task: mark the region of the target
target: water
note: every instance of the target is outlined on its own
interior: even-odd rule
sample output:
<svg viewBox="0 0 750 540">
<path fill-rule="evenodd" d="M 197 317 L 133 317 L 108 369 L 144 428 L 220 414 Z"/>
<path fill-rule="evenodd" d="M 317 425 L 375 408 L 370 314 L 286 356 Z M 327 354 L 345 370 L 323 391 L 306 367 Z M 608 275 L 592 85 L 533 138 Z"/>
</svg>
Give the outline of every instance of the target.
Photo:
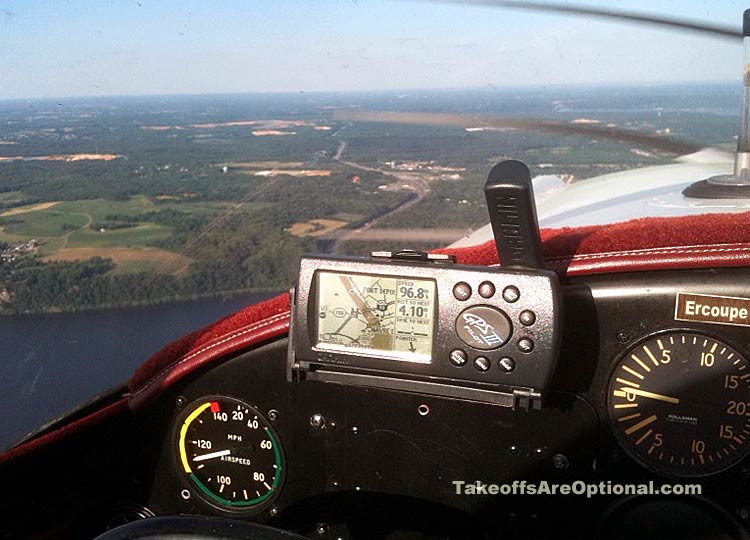
<svg viewBox="0 0 750 540">
<path fill-rule="evenodd" d="M 215 298 L 153 306 L 74 313 L 11 317 L 0 317 L 0 394 L 4 402 L 5 413 L 0 418 L 0 450 L 7 448 L 31 431 L 101 393 L 128 380 L 134 370 L 152 354 L 171 341 L 246 306 L 276 294 L 241 294 L 227 299 Z"/>
</svg>

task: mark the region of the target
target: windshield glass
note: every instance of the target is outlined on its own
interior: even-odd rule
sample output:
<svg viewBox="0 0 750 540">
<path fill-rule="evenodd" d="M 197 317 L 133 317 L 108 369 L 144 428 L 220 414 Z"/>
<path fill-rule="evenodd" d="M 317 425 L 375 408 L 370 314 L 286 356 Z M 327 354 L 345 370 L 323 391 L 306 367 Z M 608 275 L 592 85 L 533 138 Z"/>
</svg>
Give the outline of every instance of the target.
<svg viewBox="0 0 750 540">
<path fill-rule="evenodd" d="M 541 224 L 555 226 L 581 224 L 579 204 L 600 204 L 608 196 L 579 194 L 554 201 L 553 193 L 599 175 L 676 163 L 675 158 L 705 146 L 732 151 L 739 119 L 741 45 L 730 40 L 595 19 L 447 3 L 173 2 L 139 1 L 113 5 L 75 1 L 51 4 L 12 2 L 0 9 L 0 291 L 1 392 L 19 414 L 0 437 L 3 448 L 45 422 L 126 379 L 137 365 L 167 342 L 254 301 L 287 290 L 295 278 L 299 255 L 306 252 L 353 254 L 400 248 L 428 249 L 459 242 L 488 221 L 481 187 L 492 164 L 507 158 L 524 160 L 538 177 Z M 735 6 L 610 1 L 600 4 L 731 24 L 740 19 Z M 663 187 L 731 170 L 731 156 L 714 154 L 697 165 L 677 171 Z M 607 130 L 633 130 L 651 137 L 644 143 L 606 135 Z M 657 216 L 675 205 L 661 192 L 646 206 Z M 596 208 L 583 221 L 613 220 L 611 209 Z M 621 207 L 617 220 L 642 215 L 641 208 Z M 617 195 L 632 200 L 626 189 Z"/>
</svg>

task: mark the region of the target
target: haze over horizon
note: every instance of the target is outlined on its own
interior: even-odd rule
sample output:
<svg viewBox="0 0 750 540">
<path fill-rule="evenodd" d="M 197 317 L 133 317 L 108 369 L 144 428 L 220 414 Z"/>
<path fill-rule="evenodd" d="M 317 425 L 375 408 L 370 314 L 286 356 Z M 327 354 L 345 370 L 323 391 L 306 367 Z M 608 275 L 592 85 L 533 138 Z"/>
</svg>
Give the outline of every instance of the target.
<svg viewBox="0 0 750 540">
<path fill-rule="evenodd" d="M 742 44 L 690 33 L 584 17 L 575 17 L 466 5 L 400 1 L 307 3 L 303 1 L 206 4 L 198 1 L 135 1 L 115 5 L 72 0 L 41 6 L 10 0 L 0 8 L 0 99 L 116 96 L 288 92 L 406 91 L 429 89 L 528 87 L 550 85 L 630 85 L 693 82 L 740 82 Z M 659 14 L 739 27 L 743 6 L 733 1 L 719 6 L 697 0 L 649 2 L 641 0 L 605 0 L 596 6 Z"/>
</svg>

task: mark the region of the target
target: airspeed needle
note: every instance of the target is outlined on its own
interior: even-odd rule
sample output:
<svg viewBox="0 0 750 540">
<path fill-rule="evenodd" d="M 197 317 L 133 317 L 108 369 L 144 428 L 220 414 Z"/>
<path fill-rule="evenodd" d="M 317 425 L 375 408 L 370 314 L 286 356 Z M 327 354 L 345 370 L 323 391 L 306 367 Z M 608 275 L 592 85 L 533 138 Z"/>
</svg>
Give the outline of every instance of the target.
<svg viewBox="0 0 750 540">
<path fill-rule="evenodd" d="M 224 450 L 211 453 L 201 455 L 193 457 L 193 461 L 203 461 L 212 459 L 225 456 L 230 455 L 231 451 L 228 449 Z"/>
</svg>

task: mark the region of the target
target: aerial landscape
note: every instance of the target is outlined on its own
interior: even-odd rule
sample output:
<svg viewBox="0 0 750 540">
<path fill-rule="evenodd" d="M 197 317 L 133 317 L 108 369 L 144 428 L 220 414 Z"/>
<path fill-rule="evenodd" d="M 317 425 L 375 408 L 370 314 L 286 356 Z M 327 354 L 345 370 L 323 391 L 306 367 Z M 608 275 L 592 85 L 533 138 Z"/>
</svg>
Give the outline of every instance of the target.
<svg viewBox="0 0 750 540">
<path fill-rule="evenodd" d="M 675 154 L 626 142 L 528 129 L 487 127 L 483 125 L 435 126 L 353 120 L 344 113 L 361 110 L 456 113 L 512 118 L 544 118 L 571 125 L 610 126 L 731 149 L 739 93 L 733 85 L 613 87 L 350 93 L 317 93 L 10 100 L 0 102 L 0 314 L 41 313 L 139 305 L 221 294 L 286 290 L 294 280 L 298 257 L 305 252 L 360 254 L 379 249 L 406 248 L 427 249 L 449 244 L 487 222 L 481 186 L 491 165 L 505 158 L 517 158 L 530 164 L 535 175 L 551 174 L 571 183 L 609 172 L 671 162 Z"/>
</svg>

